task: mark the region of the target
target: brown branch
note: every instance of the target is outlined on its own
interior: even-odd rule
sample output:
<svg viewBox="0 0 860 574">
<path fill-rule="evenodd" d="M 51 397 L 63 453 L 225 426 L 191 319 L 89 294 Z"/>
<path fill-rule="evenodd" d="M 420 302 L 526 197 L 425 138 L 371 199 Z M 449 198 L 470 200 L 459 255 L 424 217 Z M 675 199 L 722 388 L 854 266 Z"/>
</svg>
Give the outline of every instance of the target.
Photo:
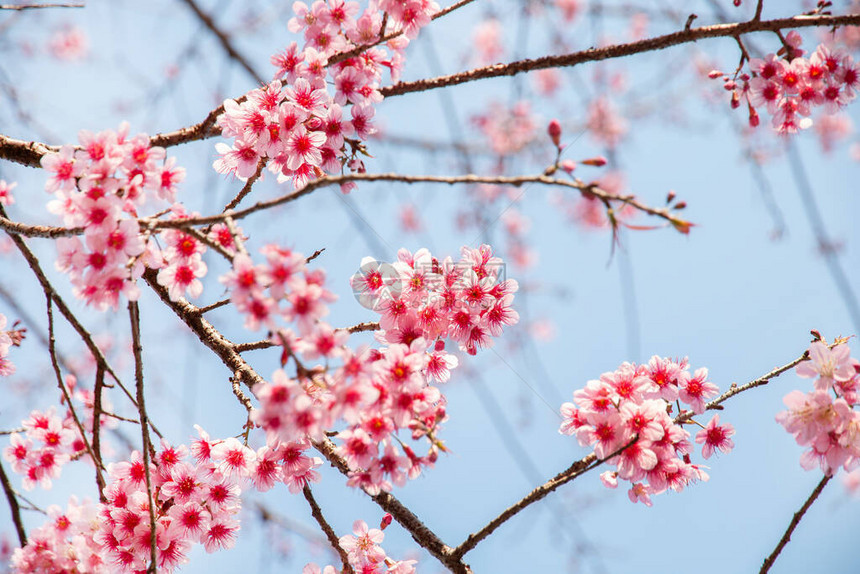
<svg viewBox="0 0 860 574">
<path fill-rule="evenodd" d="M 135 399 L 109 364 L 105 356 L 93 339 L 91 334 L 80 322 L 62 298 L 53 287 L 42 269 L 38 260 L 19 234 L 9 233 L 11 239 L 25 259 L 45 292 L 50 294 L 51 298 L 61 313 L 82 339 L 97 363 L 102 365 L 107 373 L 111 376 L 131 402 L 136 405 Z M 8 218 L 5 209 L 0 204 L 0 218 Z M 152 429 L 160 437 L 160 433 L 154 424 L 150 423 Z"/>
<path fill-rule="evenodd" d="M 472 549 L 479 543 L 505 522 L 530 505 L 540 500 L 554 490 L 615 456 L 636 442 L 636 438 L 603 459 L 598 459 L 594 453 L 588 455 L 531 492 L 519 501 L 507 509 L 476 533 L 471 535 L 454 550 L 453 556 L 459 558 Z M 742 386 L 733 385 L 731 389 L 706 405 L 706 409 L 718 409 L 720 404 L 732 397 L 753 388 L 767 384 L 772 379 L 809 358 L 808 351 L 796 359 L 785 365 L 774 369 L 768 373 Z M 674 422 L 678 424 L 688 421 L 693 417 L 693 412 L 684 412 L 675 417 Z"/>
<path fill-rule="evenodd" d="M 270 348 L 278 345 L 269 339 L 266 339 L 252 342 L 235 344 L 234 348 L 238 353 L 254 350 L 260 350 Z M 364 322 L 353 326 L 341 328 L 336 328 L 335 331 L 345 331 L 352 333 L 374 331 L 379 329 L 379 322 Z"/>
<path fill-rule="evenodd" d="M 27 540 L 26 531 L 23 525 L 20 512 L 20 506 L 17 499 L 17 496 L 9 480 L 1 461 L 0 462 L 0 480 L 8 502 L 13 523 L 14 523 L 20 544 L 22 548 L 27 545 Z"/>
<path fill-rule="evenodd" d="M 823 489 L 833 477 L 833 475 L 825 475 L 799 510 L 793 516 L 788 528 L 772 553 L 765 559 L 759 574 L 766 574 L 770 569 L 783 549 L 790 540 L 792 534 L 807 511 L 819 496 Z"/>
<path fill-rule="evenodd" d="M 102 395 L 105 371 L 103 365 L 97 363 L 94 387 L 92 435 L 93 435 L 92 444 L 93 456 L 96 458 L 96 467 L 102 466 L 101 445 L 100 441 L 101 433 L 100 419 L 103 413 L 102 402 Z M 107 500 L 103 492 L 105 487 L 102 475 L 97 472 L 97 477 L 100 503 L 106 504 Z"/>
<path fill-rule="evenodd" d="M 20 11 L 34 9 L 59 8 L 86 8 L 85 4 L 65 4 L 61 3 L 53 4 L 35 4 L 14 4 L 10 5 L 4 4 L 0 4 L 0 10 Z"/>
<path fill-rule="evenodd" d="M 600 459 L 593 453 L 575 462 L 568 468 L 532 491 L 527 495 L 504 511 L 477 532 L 468 536 L 453 552 L 454 557 L 461 558 L 511 518 L 532 504 L 544 498 L 555 490 L 616 456 L 638 441 L 637 435 L 632 440 L 605 457 Z"/>
<path fill-rule="evenodd" d="M 667 48 L 709 38 L 730 37 L 755 32 L 812 27 L 828 28 L 845 25 L 860 25 L 860 13 L 836 16 L 822 15 L 807 15 L 763 21 L 752 21 L 730 24 L 724 24 L 695 28 L 626 44 L 620 44 L 557 56 L 529 59 L 479 68 L 451 75 L 409 82 L 403 82 L 381 89 L 383 96 L 390 97 L 465 83 L 481 79 L 514 75 L 525 72 L 557 67 L 570 67 L 584 63 L 618 58 Z M 222 105 L 211 111 L 202 122 L 170 132 L 153 136 L 149 140 L 152 146 L 169 147 L 220 135 L 220 129 L 215 125 L 218 117 L 225 111 Z M 0 135 L 0 159 L 5 159 L 31 167 L 39 167 L 39 159 L 46 153 L 60 149 L 36 142 L 27 142 Z"/>
<path fill-rule="evenodd" d="M 445 76 L 408 82 L 401 82 L 381 89 L 382 96 L 388 97 L 440 88 L 490 78 L 516 75 L 521 73 L 543 69 L 574 66 L 585 63 L 617 58 L 664 49 L 711 38 L 729 37 L 756 32 L 812 27 L 828 27 L 860 24 L 860 13 L 837 16 L 798 16 L 764 21 L 758 20 L 729 24 L 720 24 L 688 29 L 631 43 L 619 44 L 562 55 L 522 60 L 504 64 L 497 64 Z"/>
<path fill-rule="evenodd" d="M 150 452 L 152 448 L 149 435 L 148 416 L 145 408 L 143 368 L 139 308 L 136 301 L 129 301 L 128 308 L 131 327 L 132 344 L 135 367 L 136 394 L 142 438 L 142 451 L 148 502 L 150 525 L 150 563 L 146 571 L 153 574 L 157 572 L 157 555 L 156 524 L 150 465 Z"/>
<path fill-rule="evenodd" d="M 234 344 L 223 336 L 217 329 L 202 316 L 199 308 L 182 298 L 177 301 L 171 301 L 167 289 L 157 282 L 157 271 L 148 268 L 143 275 L 143 279 L 165 304 L 191 329 L 201 342 L 214 352 L 236 377 L 237 372 L 244 383 L 250 388 L 264 380 L 260 375 L 255 372 L 236 350 Z"/>
<path fill-rule="evenodd" d="M 224 337 L 218 330 L 202 317 L 197 307 L 183 299 L 171 302 L 167 289 L 157 283 L 157 272 L 147 268 L 142 277 L 150 287 L 159 297 L 195 334 L 201 342 L 212 350 L 228 368 L 250 388 L 265 380 L 240 356 L 237 346 Z M 392 515 L 412 536 L 414 540 L 438 559 L 453 572 L 460 574 L 472 574 L 469 567 L 451 556 L 452 549 L 445 544 L 408 509 L 390 493 L 381 493 L 370 497 L 384 510 Z M 341 473 L 348 474 L 349 470 L 347 463 L 337 454 L 335 445 L 327 439 L 314 445 Z"/>
<path fill-rule="evenodd" d="M 623 203 L 643 212 L 664 219 L 673 226 L 690 225 L 676 217 L 666 208 L 653 208 L 641 202 L 631 195 L 619 195 L 608 192 L 591 183 L 585 183 L 577 179 L 573 181 L 554 178 L 544 175 L 516 176 L 489 176 L 469 175 L 451 176 L 407 175 L 392 173 L 369 174 L 365 173 L 326 176 L 309 182 L 302 188 L 291 193 L 266 201 L 262 201 L 241 210 L 208 216 L 168 220 L 156 220 L 145 218 L 140 220 L 141 225 L 151 225 L 154 229 L 181 228 L 193 225 L 207 225 L 220 222 L 230 218 L 237 220 L 257 212 L 295 201 L 321 188 L 353 181 L 392 181 L 409 184 L 420 183 L 433 183 L 450 185 L 487 183 L 491 184 L 519 186 L 536 184 L 565 187 L 579 191 L 583 196 L 597 198 L 605 202 L 615 201 Z"/>
<path fill-rule="evenodd" d="M 209 29 L 215 36 L 228 56 L 239 64 L 258 84 L 263 85 L 267 83 L 260 75 L 250 64 L 247 59 L 236 50 L 227 34 L 217 26 L 212 18 L 199 7 L 195 0 L 182 0 L 194 13 L 207 29 Z"/>
<path fill-rule="evenodd" d="M 741 386 L 732 383 L 730 389 L 705 405 L 705 410 L 717 410 L 721 409 L 720 405 L 730 398 L 756 387 L 766 385 L 772 379 L 791 369 L 800 363 L 809 359 L 809 352 L 805 351 L 800 357 L 782 366 L 776 368 L 764 375 Z M 686 422 L 693 418 L 694 413 L 687 411 L 675 417 L 674 422 L 678 424 Z M 835 344 L 829 346 L 832 348 Z"/>
<path fill-rule="evenodd" d="M 224 212 L 228 211 L 236 207 L 250 192 L 255 182 L 259 179 L 268 160 L 266 157 L 260 157 L 255 173 L 250 177 L 248 179 L 243 187 L 240 191 L 222 210 Z"/>
<path fill-rule="evenodd" d="M 471 574 L 471 570 L 468 565 L 464 564 L 459 556 L 454 556 L 454 550 L 446 544 L 431 530 L 410 510 L 395 497 L 387 492 L 380 492 L 379 494 L 373 495 L 368 494 L 382 509 L 391 514 L 393 518 L 411 534 L 413 539 L 450 570 L 458 574 Z M 339 455 L 333 442 L 327 438 L 320 441 L 315 441 L 313 445 L 338 471 L 345 475 L 349 474 L 350 470 L 346 461 Z"/>
<path fill-rule="evenodd" d="M 343 549 L 339 543 L 339 539 L 323 515 L 321 509 L 313 496 L 309 485 L 305 484 L 302 491 L 304 496 L 311 508 L 312 515 L 317 522 L 324 533 L 327 539 L 342 561 L 343 567 L 341 572 L 345 574 L 354 574 L 354 571 L 349 561 L 347 552 Z"/>
<path fill-rule="evenodd" d="M 54 330 L 53 307 L 51 295 L 46 289 L 45 294 L 47 307 L 48 329 L 49 353 L 51 362 L 57 382 L 59 388 L 76 427 L 81 436 L 87 452 L 93 461 L 96 471 L 96 481 L 100 489 L 104 488 L 105 482 L 102 474 L 103 468 L 100 457 L 96 457 L 91 444 L 87 437 L 85 429 L 78 416 L 73 404 L 72 399 L 63 379 L 57 358 L 55 337 Z"/>
<path fill-rule="evenodd" d="M 215 302 L 209 305 L 197 308 L 196 313 L 203 314 L 216 309 L 227 305 L 231 302 L 231 298 L 226 298 Z"/>
</svg>

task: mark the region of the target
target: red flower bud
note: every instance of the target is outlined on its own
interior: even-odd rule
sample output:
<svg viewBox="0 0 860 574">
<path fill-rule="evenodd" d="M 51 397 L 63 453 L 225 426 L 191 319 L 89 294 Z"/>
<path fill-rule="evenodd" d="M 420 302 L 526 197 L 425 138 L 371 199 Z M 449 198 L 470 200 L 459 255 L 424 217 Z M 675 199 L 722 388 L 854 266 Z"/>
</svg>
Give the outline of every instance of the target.
<svg viewBox="0 0 860 574">
<path fill-rule="evenodd" d="M 561 126 L 558 120 L 554 119 L 548 124 L 547 132 L 551 139 L 553 143 L 556 147 L 560 147 L 560 140 L 562 132 Z"/>
<path fill-rule="evenodd" d="M 584 160 L 580 162 L 585 165 L 593 166 L 597 167 L 601 167 L 607 164 L 607 159 L 601 156 Z"/>
</svg>

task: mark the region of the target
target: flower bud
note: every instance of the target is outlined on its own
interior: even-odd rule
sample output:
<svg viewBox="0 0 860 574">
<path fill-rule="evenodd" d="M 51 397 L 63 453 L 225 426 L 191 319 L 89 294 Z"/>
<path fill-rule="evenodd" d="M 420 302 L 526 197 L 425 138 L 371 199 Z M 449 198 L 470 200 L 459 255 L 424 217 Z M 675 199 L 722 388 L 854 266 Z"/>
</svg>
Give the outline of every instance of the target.
<svg viewBox="0 0 860 574">
<path fill-rule="evenodd" d="M 564 171 L 569 174 L 570 174 L 574 171 L 576 167 L 576 163 L 572 160 L 564 160 L 559 163 L 559 167 Z"/>
<path fill-rule="evenodd" d="M 560 140 L 562 132 L 562 127 L 557 119 L 553 119 L 548 125 L 547 132 L 553 143 L 556 147 L 560 147 Z"/>
<path fill-rule="evenodd" d="M 588 159 L 580 161 L 582 164 L 597 167 L 601 167 L 607 165 L 607 159 L 601 156 L 597 157 Z"/>
<path fill-rule="evenodd" d="M 380 530 L 385 530 L 391 523 L 393 519 L 392 515 L 390 513 L 386 513 L 383 517 L 380 524 Z"/>
<path fill-rule="evenodd" d="M 737 91 L 733 91 L 730 104 L 732 108 L 733 109 L 737 109 L 740 105 L 740 100 L 739 95 Z"/>
</svg>

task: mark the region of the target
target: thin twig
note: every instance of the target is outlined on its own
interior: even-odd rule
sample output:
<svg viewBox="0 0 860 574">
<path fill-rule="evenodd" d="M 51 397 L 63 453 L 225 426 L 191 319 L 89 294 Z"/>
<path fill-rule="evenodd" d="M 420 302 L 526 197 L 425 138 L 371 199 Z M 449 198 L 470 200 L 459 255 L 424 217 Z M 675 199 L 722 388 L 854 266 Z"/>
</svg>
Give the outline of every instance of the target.
<svg viewBox="0 0 860 574">
<path fill-rule="evenodd" d="M 766 574 L 770 569 L 783 549 L 790 540 L 792 534 L 798 525 L 800 521 L 809 508 L 813 504 L 829 481 L 833 478 L 833 475 L 825 475 L 799 510 L 794 515 L 786 531 L 774 550 L 765 560 L 759 574 Z"/>
<path fill-rule="evenodd" d="M 50 294 L 53 301 L 61 313 L 82 339 L 97 363 L 101 364 L 119 386 L 132 403 L 136 404 L 133 396 L 125 386 L 112 368 L 101 350 L 95 342 L 89 332 L 79 321 L 62 298 L 53 287 L 42 269 L 38 260 L 19 234 L 9 233 L 11 239 L 30 267 L 45 292 Z M 7 214 L 4 208 L 0 204 L 0 218 L 8 218 Z M 152 426 L 154 432 L 160 436 L 159 430 Z"/>
<path fill-rule="evenodd" d="M 653 208 L 641 202 L 632 195 L 620 195 L 607 192 L 595 184 L 554 178 L 544 175 L 512 176 L 482 176 L 473 174 L 454 176 L 410 175 L 391 173 L 370 174 L 366 173 L 354 173 L 350 174 L 325 176 L 307 183 L 304 187 L 291 193 L 266 201 L 262 201 L 241 210 L 214 215 L 170 220 L 154 220 L 147 218 L 140 220 L 142 225 L 152 225 L 155 229 L 172 228 L 182 228 L 193 225 L 206 225 L 223 221 L 229 217 L 235 220 L 244 218 L 251 214 L 295 201 L 321 188 L 349 182 L 368 181 L 394 181 L 408 184 L 423 183 L 433 183 L 450 185 L 461 184 L 477 184 L 481 183 L 502 185 L 521 186 L 528 184 L 538 184 L 564 187 L 576 190 L 583 195 L 600 199 L 605 202 L 621 202 L 643 212 L 663 219 L 673 226 L 686 224 L 665 208 Z M 0 228 L 4 222 L 0 220 Z"/>
<path fill-rule="evenodd" d="M 25 10 L 55 8 L 86 8 L 85 4 L 55 3 L 57 4 L 41 4 L 36 3 L 32 4 L 15 4 L 11 5 L 5 4 L 0 5 L 0 10 L 21 11 Z"/>
<path fill-rule="evenodd" d="M 205 306 L 197 308 L 197 313 L 203 314 L 213 310 L 227 305 L 231 302 L 230 298 L 226 298 Z"/>
<path fill-rule="evenodd" d="M 147 490 L 150 525 L 150 563 L 146 571 L 153 574 L 157 572 L 157 551 L 155 511 L 150 468 L 150 452 L 152 448 L 149 435 L 148 416 L 145 408 L 142 351 L 140 328 L 139 308 L 136 301 L 129 301 L 128 308 L 131 327 L 133 353 L 135 364 L 135 376 L 137 403 L 142 437 L 143 464 L 145 471 L 145 481 Z"/>
<path fill-rule="evenodd" d="M 255 182 L 259 179 L 268 160 L 266 157 L 261 157 L 258 162 L 258 164 L 255 172 L 252 176 L 248 178 L 243 187 L 235 197 L 223 208 L 223 212 L 233 209 L 250 193 Z"/>
<path fill-rule="evenodd" d="M 761 17 L 763 6 L 763 0 L 758 0 L 754 15 L 752 21 L 757 22 L 761 21 Z"/>
<path fill-rule="evenodd" d="M 454 557 L 461 558 L 508 520 L 532 504 L 542 499 L 563 485 L 568 483 L 619 454 L 628 448 L 638 440 L 638 435 L 630 441 L 604 458 L 598 459 L 596 455 L 592 453 L 574 463 L 568 468 L 532 491 L 527 495 L 504 511 L 477 532 L 468 536 L 453 552 Z"/>
<path fill-rule="evenodd" d="M 103 413 L 102 404 L 102 394 L 104 383 L 104 377 L 105 373 L 103 365 L 97 363 L 96 370 L 96 375 L 94 387 L 92 435 L 93 435 L 92 443 L 93 455 L 96 459 L 96 464 L 97 468 L 103 464 L 101 454 L 100 440 L 101 434 L 100 419 Z M 100 502 L 104 504 L 108 501 L 104 493 L 105 484 L 103 478 L 100 473 L 97 473 L 97 482 Z"/>
<path fill-rule="evenodd" d="M 215 215 L 166 220 L 157 219 L 152 217 L 139 219 L 139 225 L 156 229 L 179 228 L 189 230 L 195 225 L 206 225 L 244 218 L 251 214 L 295 201 L 321 188 L 350 182 L 369 181 L 391 181 L 409 184 L 421 183 L 452 184 L 489 184 L 519 186 L 534 184 L 565 187 L 576 190 L 584 196 L 591 198 L 597 198 L 606 203 L 615 201 L 628 205 L 640 211 L 662 219 L 677 228 L 689 225 L 666 208 L 653 208 L 639 201 L 635 196 L 615 194 L 604 190 L 594 183 L 586 183 L 578 179 L 570 180 L 553 178 L 546 175 L 506 176 L 483 176 L 474 174 L 454 176 L 411 175 L 392 173 L 370 174 L 365 173 L 324 176 L 308 183 L 300 189 L 273 199 L 260 202 L 238 211 L 228 211 Z M 21 224 L 0 216 L 0 229 L 26 236 L 43 237 L 57 237 L 83 234 L 83 228 L 68 228 Z M 211 244 L 207 237 L 207 244 Z"/>
<path fill-rule="evenodd" d="M 368 494 L 382 509 L 391 514 L 393 518 L 411 534 L 413 539 L 451 571 L 458 574 L 472 573 L 470 567 L 463 563 L 460 557 L 454 556 L 454 549 L 447 545 L 410 510 L 391 494 L 383 491 L 378 494 L 372 495 Z M 348 464 L 337 452 L 337 446 L 327 438 L 321 441 L 315 441 L 313 445 L 337 470 L 346 476 L 350 471 Z"/>
<path fill-rule="evenodd" d="M 14 523 L 20 544 L 22 548 L 27 545 L 27 538 L 26 533 L 20 513 L 20 508 L 16 494 L 12 487 L 1 461 L 0 462 L 0 480 L 8 502 L 13 523 Z"/>
<path fill-rule="evenodd" d="M 312 515 L 317 522 L 324 533 L 327 539 L 339 556 L 343 565 L 342 573 L 347 574 L 354 574 L 354 570 L 350 564 L 347 553 L 339 543 L 339 539 L 324 517 L 318 504 L 313 496 L 309 485 L 305 484 L 302 491 L 304 496 L 311 508 Z"/>
<path fill-rule="evenodd" d="M 67 405 L 68 409 L 84 443 L 87 452 L 93 461 L 96 471 L 97 483 L 101 489 L 105 483 L 102 473 L 103 468 L 100 457 L 96 457 L 91 444 L 87 437 L 85 429 L 78 416 L 70 395 L 63 379 L 58 361 L 55 347 L 56 345 L 54 330 L 53 307 L 51 295 L 48 291 L 45 291 L 46 302 L 47 306 L 49 353 L 51 362 L 59 388 Z"/>
<path fill-rule="evenodd" d="M 252 67 L 247 59 L 237 51 L 227 34 L 217 26 L 211 16 L 204 12 L 197 4 L 195 0 L 182 0 L 194 13 L 207 29 L 213 33 L 229 57 L 238 63 L 258 84 L 263 85 L 267 83 L 258 72 Z"/>
</svg>

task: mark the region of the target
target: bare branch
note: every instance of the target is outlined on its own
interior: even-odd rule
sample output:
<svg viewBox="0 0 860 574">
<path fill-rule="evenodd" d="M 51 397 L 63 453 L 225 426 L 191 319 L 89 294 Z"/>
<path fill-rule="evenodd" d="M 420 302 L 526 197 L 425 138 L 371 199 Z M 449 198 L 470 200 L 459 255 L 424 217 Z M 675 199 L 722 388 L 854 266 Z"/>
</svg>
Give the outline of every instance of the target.
<svg viewBox="0 0 860 574">
<path fill-rule="evenodd" d="M 554 178 L 544 175 L 514 176 L 492 176 L 468 175 L 450 176 L 408 175 L 393 173 L 370 174 L 366 173 L 326 176 L 309 182 L 302 188 L 291 193 L 269 200 L 259 202 L 245 209 L 215 215 L 171 220 L 154 220 L 146 218 L 140 220 L 142 225 L 152 225 L 154 229 L 173 228 L 182 228 L 192 225 L 206 225 L 224 221 L 229 217 L 235 220 L 243 218 L 254 213 L 292 202 L 321 188 L 353 181 L 391 181 L 409 184 L 422 183 L 432 183 L 452 185 L 459 184 L 477 184 L 482 183 L 504 185 L 511 185 L 517 187 L 529 184 L 536 184 L 565 187 L 576 190 L 584 196 L 597 198 L 604 202 L 621 202 L 647 214 L 663 219 L 673 226 L 687 224 L 675 216 L 666 208 L 653 208 L 641 202 L 632 195 L 620 195 L 607 192 L 593 183 L 586 183 L 576 179 L 572 181 Z"/>
<path fill-rule="evenodd" d="M 0 462 L 0 483 L 2 486 L 8 502 L 13 523 L 14 523 L 21 548 L 27 545 L 27 538 L 26 533 L 20 513 L 20 507 L 17 499 L 17 495 L 12 487 L 1 461 Z"/>
<path fill-rule="evenodd" d="M 380 90 L 384 98 L 461 84 L 481 79 L 516 75 L 520 73 L 558 67 L 571 67 L 584 63 L 619 58 L 636 54 L 656 51 L 709 38 L 730 37 L 756 32 L 809 27 L 825 27 L 860 24 L 860 13 L 838 16 L 799 16 L 763 21 L 751 21 L 739 23 L 714 25 L 688 29 L 631 43 L 619 44 L 562 55 L 522 60 L 504 64 L 498 64 L 440 77 L 407 82 L 401 82 Z"/>
<path fill-rule="evenodd" d="M 246 58 L 238 52 L 226 33 L 217 26 L 212 18 L 199 7 L 195 0 L 182 0 L 194 13 L 197 17 L 204 25 L 208 29 L 213 33 L 229 57 L 238 63 L 258 84 L 263 85 L 267 83 L 255 69 L 250 64 Z"/>
<path fill-rule="evenodd" d="M 52 4 L 44 4 L 34 3 L 32 4 L 0 4 L 0 10 L 21 11 L 35 9 L 60 8 L 86 8 L 85 4 L 58 3 Z"/>
<path fill-rule="evenodd" d="M 128 308 L 131 326 L 132 344 L 135 368 L 136 395 L 142 438 L 143 463 L 145 471 L 145 480 L 148 499 L 148 506 L 150 522 L 150 563 L 146 571 L 153 574 L 157 572 L 157 553 L 155 512 L 150 469 L 150 454 L 152 447 L 149 436 L 148 417 L 145 407 L 142 350 L 140 331 L 139 307 L 136 301 L 129 301 Z"/>
<path fill-rule="evenodd" d="M 833 475 L 825 475 L 799 510 L 794 515 L 786 531 L 774 550 L 765 560 L 759 574 L 766 574 L 770 569 L 783 549 L 790 540 L 792 534 L 807 511 L 819 496 L 823 489 L 833 477 Z"/>
<path fill-rule="evenodd" d="M 106 358 L 87 329 L 83 326 L 48 280 L 38 260 L 19 234 L 9 233 L 10 238 L 24 257 L 45 292 L 50 294 L 51 298 L 61 313 L 82 339 L 97 363 L 102 365 L 111 376 L 131 402 L 136 405 L 135 399 L 109 364 Z M 9 219 L 5 210 L 0 204 L 0 218 Z M 157 435 L 162 436 L 157 428 L 150 422 L 151 427 Z"/>
<path fill-rule="evenodd" d="M 324 517 L 320 508 L 312 494 L 309 485 L 305 484 L 302 491 L 304 496 L 311 508 L 312 515 L 319 525 L 331 545 L 341 559 L 343 566 L 342 572 L 346 574 L 354 574 L 354 570 L 349 563 L 348 556 L 345 550 L 339 545 L 339 539 Z"/>
<path fill-rule="evenodd" d="M 57 357 L 54 330 L 53 305 L 50 292 L 46 290 L 45 294 L 47 306 L 48 328 L 49 352 L 51 362 L 57 382 L 59 388 L 66 403 L 68 409 L 84 443 L 87 452 L 93 461 L 96 471 L 96 479 L 100 490 L 104 487 L 105 483 L 102 473 L 103 467 L 101 464 L 100 457 L 96 457 L 90 442 L 87 437 L 85 429 L 78 416 L 70 395 L 63 379 Z"/>
</svg>

